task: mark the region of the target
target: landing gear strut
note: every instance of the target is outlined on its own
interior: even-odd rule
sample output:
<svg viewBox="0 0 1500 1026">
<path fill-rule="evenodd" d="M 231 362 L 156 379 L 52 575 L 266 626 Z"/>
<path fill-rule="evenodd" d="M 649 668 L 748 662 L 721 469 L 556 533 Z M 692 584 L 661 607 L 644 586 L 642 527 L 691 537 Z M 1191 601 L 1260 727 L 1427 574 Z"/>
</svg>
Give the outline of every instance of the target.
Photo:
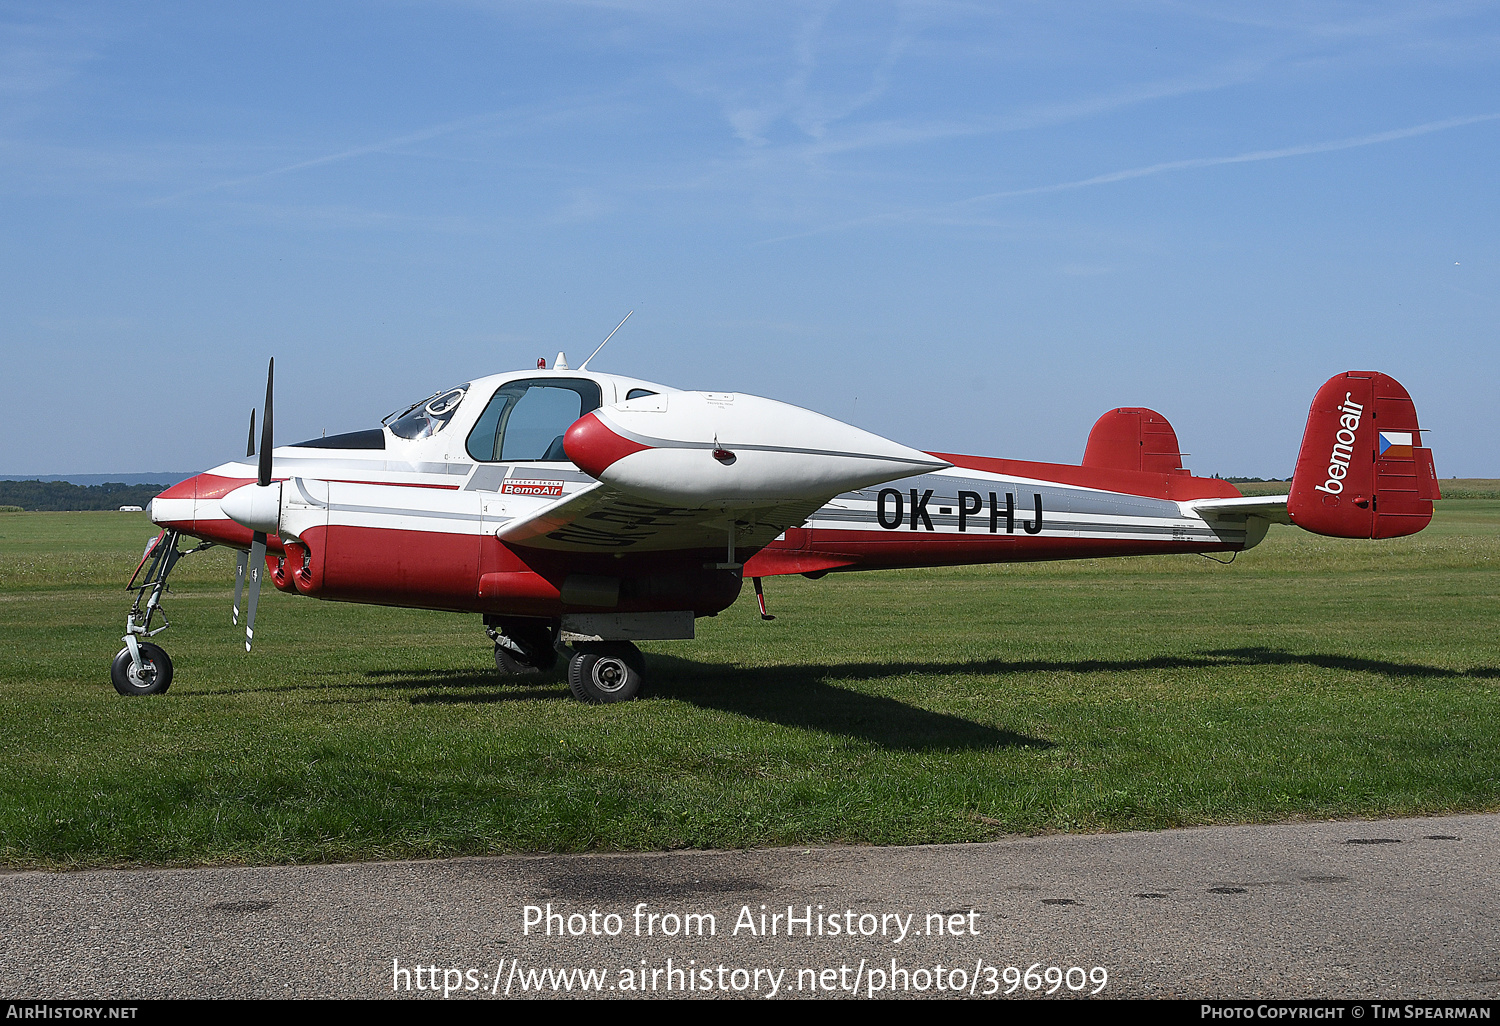
<svg viewBox="0 0 1500 1026">
<path fill-rule="evenodd" d="M 557 661 L 558 626 L 552 621 L 530 618 L 485 616 L 486 631 L 495 644 L 495 658 L 497 670 L 504 675 L 526 675 L 543 673 L 552 669 Z"/>
<path fill-rule="evenodd" d="M 111 680 L 118 693 L 129 696 L 160 694 L 167 691 L 172 679 L 173 671 L 171 660 L 161 646 L 145 641 L 171 626 L 161 606 L 171 572 L 182 557 L 212 546 L 213 542 L 204 542 L 192 549 L 184 551 L 177 548 L 181 533 L 170 529 L 163 532 L 149 545 L 127 588 L 137 593 L 128 615 L 124 646 L 116 655 L 111 665 Z M 159 612 L 163 623 L 153 630 L 150 623 Z"/>
</svg>

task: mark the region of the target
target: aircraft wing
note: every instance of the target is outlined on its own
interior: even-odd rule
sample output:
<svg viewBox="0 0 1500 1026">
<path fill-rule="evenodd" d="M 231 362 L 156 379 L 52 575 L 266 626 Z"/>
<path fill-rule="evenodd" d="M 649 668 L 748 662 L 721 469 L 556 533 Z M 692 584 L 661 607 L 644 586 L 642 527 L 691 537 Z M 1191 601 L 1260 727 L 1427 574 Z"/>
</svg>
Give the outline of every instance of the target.
<svg viewBox="0 0 1500 1026">
<path fill-rule="evenodd" d="M 592 484 L 530 514 L 507 523 L 497 530 L 496 537 L 507 544 L 558 551 L 581 552 L 690 550 L 704 548 L 726 550 L 729 522 L 735 522 L 737 559 L 760 548 L 791 527 L 799 526 L 831 496 L 770 505 L 747 505 L 717 504 L 713 507 L 665 504 L 627 493 L 601 482 Z"/>
<path fill-rule="evenodd" d="M 1275 496 L 1254 496 L 1235 498 L 1219 498 L 1183 501 L 1179 504 L 1186 510 L 1196 514 L 1206 520 L 1241 521 L 1253 516 L 1271 523 L 1291 524 L 1288 512 L 1288 495 Z"/>
</svg>

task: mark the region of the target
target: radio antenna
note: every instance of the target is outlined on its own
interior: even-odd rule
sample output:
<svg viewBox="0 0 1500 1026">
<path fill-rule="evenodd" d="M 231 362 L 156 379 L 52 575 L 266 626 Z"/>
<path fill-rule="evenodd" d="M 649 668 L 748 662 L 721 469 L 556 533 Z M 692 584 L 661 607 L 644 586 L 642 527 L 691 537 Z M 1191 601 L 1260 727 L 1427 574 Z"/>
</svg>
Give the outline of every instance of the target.
<svg viewBox="0 0 1500 1026">
<path fill-rule="evenodd" d="M 623 325 L 633 313 L 632 309 L 590 355 L 576 370 L 581 371 L 586 369 L 589 363 L 604 347 L 613 336 Z"/>
</svg>

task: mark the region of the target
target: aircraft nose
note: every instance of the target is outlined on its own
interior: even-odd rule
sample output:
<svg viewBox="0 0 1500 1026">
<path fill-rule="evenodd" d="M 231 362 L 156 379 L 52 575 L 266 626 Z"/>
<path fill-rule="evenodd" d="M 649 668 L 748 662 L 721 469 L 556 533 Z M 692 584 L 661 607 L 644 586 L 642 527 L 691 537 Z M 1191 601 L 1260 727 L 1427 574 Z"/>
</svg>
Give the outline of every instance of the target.
<svg viewBox="0 0 1500 1026">
<path fill-rule="evenodd" d="M 160 527 L 179 531 L 208 541 L 241 547 L 249 545 L 251 532 L 230 519 L 222 507 L 222 501 L 230 493 L 255 482 L 241 475 L 237 466 L 225 465 L 187 479 L 153 497 L 149 517 Z"/>
<path fill-rule="evenodd" d="M 153 498 L 148 508 L 151 520 L 160 527 L 190 530 L 195 519 L 195 508 L 201 475 L 196 475 L 166 489 Z"/>
</svg>

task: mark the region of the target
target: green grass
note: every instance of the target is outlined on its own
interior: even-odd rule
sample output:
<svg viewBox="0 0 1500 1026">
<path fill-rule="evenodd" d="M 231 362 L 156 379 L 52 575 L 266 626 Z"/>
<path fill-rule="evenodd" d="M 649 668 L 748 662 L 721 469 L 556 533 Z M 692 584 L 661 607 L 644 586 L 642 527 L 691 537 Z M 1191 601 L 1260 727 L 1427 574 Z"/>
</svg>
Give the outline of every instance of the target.
<svg viewBox="0 0 1500 1026">
<path fill-rule="evenodd" d="M 1445 499 L 1500 499 L 1500 479 L 1463 479 L 1451 478 L 1438 480 L 1440 492 Z M 1246 496 L 1286 494 L 1291 486 L 1289 481 L 1241 482 L 1235 486 Z"/>
<path fill-rule="evenodd" d="M 141 513 L 0 513 L 0 862 L 12 866 L 261 863 L 538 851 L 630 850 L 819 843 L 912 843 L 980 840 L 1011 832 L 1124 830 L 1200 824 L 1500 809 L 1500 500 L 1446 500 L 1426 533 L 1385 543 L 1323 539 L 1284 527 L 1228 567 L 1189 556 L 768 579 L 774 623 L 757 619 L 751 598 L 700 625 L 697 642 L 646 645 L 655 698 L 619 707 L 573 703 L 558 677 L 510 684 L 497 677 L 478 617 L 323 603 L 273 592 L 263 599 L 253 656 L 229 623 L 233 558 L 215 549 L 182 563 L 166 608 L 176 625 L 158 638 L 175 659 L 176 680 L 166 697 L 124 699 L 107 682 L 129 601 L 122 587 L 152 530 Z"/>
<path fill-rule="evenodd" d="M 1492 479 L 1453 479 L 1438 480 L 1440 491 L 1446 499 L 1500 499 L 1500 480 Z"/>
</svg>

